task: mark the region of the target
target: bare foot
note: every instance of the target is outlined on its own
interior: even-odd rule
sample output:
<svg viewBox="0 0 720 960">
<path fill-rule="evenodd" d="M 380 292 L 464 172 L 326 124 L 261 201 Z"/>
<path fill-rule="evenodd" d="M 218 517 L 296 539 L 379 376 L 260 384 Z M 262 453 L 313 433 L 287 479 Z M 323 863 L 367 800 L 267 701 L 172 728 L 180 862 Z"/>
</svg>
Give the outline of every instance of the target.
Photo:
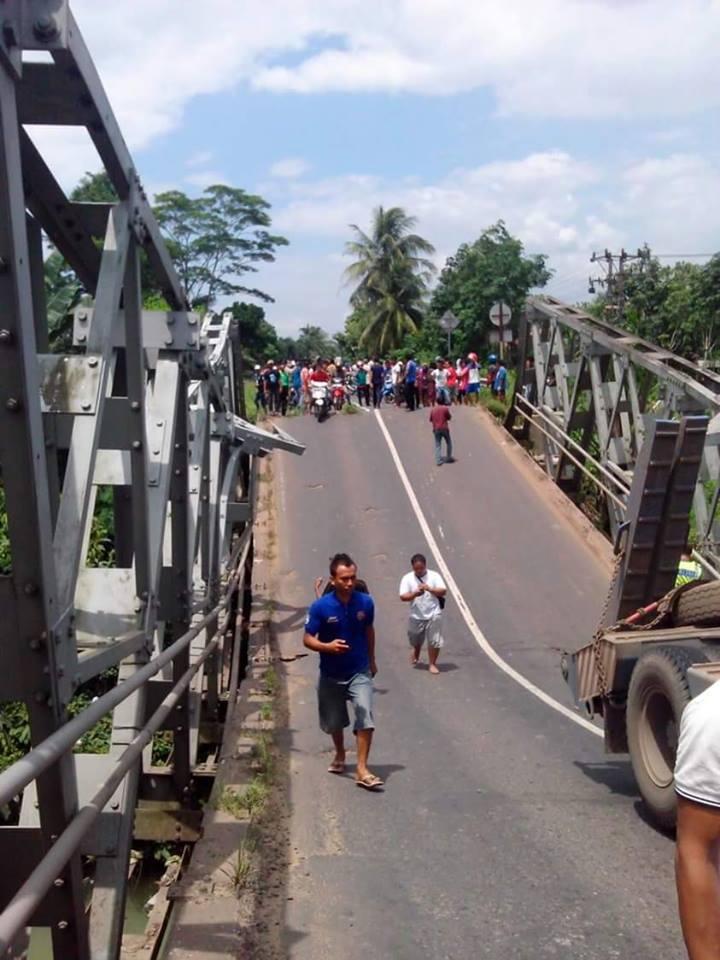
<svg viewBox="0 0 720 960">
<path fill-rule="evenodd" d="M 418 656 L 413 652 L 410 657 L 410 663 L 412 666 L 416 666 L 420 662 Z"/>
<path fill-rule="evenodd" d="M 433 664 L 429 666 L 429 672 L 432 674 L 439 674 L 440 672 L 437 666 Z"/>
</svg>

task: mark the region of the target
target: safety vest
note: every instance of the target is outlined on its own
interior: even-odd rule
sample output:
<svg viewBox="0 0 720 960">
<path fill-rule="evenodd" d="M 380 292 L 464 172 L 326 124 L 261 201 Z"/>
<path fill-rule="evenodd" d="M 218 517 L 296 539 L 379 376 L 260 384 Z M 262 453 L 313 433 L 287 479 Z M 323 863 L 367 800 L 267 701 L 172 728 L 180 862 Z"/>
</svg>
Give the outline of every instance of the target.
<svg viewBox="0 0 720 960">
<path fill-rule="evenodd" d="M 702 569 L 699 563 L 691 560 L 681 560 L 678 569 L 675 585 L 676 588 L 683 585 L 698 579 L 702 576 Z"/>
</svg>

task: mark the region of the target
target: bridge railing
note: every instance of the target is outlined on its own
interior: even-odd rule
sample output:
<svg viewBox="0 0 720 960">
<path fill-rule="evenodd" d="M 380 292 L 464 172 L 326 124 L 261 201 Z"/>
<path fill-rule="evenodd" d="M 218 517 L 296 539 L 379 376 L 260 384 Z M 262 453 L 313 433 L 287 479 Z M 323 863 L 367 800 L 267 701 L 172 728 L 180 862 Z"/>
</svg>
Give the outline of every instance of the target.
<svg viewBox="0 0 720 960">
<path fill-rule="evenodd" d="M 699 477 L 692 502 L 697 558 L 711 576 L 720 577 L 720 524 L 718 517 L 720 486 L 720 375 L 551 297 L 530 297 L 521 324 L 521 363 L 506 424 L 513 431 L 528 436 L 532 430 L 538 443 L 539 457 L 548 475 L 571 497 L 577 497 L 585 477 L 604 498 L 612 537 L 624 522 L 628 497 L 638 453 L 644 441 L 648 419 L 678 419 L 685 414 L 711 417 Z"/>
<path fill-rule="evenodd" d="M 18 813 L 0 828 L 0 859 L 14 868 L 0 870 L 0 955 L 20 955 L 25 925 L 50 927 L 55 960 L 115 959 L 120 952 L 131 842 L 134 836 L 186 839 L 188 817 L 172 817 L 176 807 L 200 820 L 199 776 L 208 772 L 202 745 L 220 726 L 224 699 L 233 695 L 243 656 L 234 626 L 249 591 L 259 460 L 273 449 L 303 452 L 290 436 L 260 429 L 238 416 L 241 385 L 235 363 L 237 332 L 229 316 L 201 318 L 191 310 L 80 31 L 65 0 L 6 2 L 0 44 L 0 469 L 10 540 L 10 570 L 0 577 L 0 701 L 25 704 L 33 749 L 0 775 L 0 797 Z M 37 124 L 86 128 L 119 199 L 113 204 L 71 202 L 29 133 Z M 73 346 L 62 354 L 51 352 L 42 253 L 48 240 L 64 258 L 88 294 L 74 314 Z M 72 718 L 77 694 L 109 670 L 117 670 L 117 684 Z M 107 754 L 84 754 L 81 739 L 109 713 L 113 718 Z M 148 273 L 167 301 L 168 310 L 143 311 L 143 283 Z M 99 518 L 111 517 L 113 552 L 93 552 Z M 152 743 L 157 732 L 172 742 L 172 763 L 153 766 Z M 85 890 L 89 879 L 94 892 L 88 912 Z"/>
</svg>

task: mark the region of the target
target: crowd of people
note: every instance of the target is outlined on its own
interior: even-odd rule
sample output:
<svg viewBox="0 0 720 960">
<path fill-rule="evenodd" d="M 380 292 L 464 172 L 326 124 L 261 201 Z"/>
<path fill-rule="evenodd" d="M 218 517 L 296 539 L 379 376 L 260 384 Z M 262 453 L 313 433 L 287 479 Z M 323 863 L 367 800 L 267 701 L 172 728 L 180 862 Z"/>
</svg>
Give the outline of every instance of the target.
<svg viewBox="0 0 720 960">
<path fill-rule="evenodd" d="M 341 402 L 377 408 L 386 403 L 402 404 L 410 411 L 439 404 L 477 404 L 483 388 L 504 401 L 508 385 L 508 372 L 504 359 L 490 353 L 484 371 L 476 353 L 472 352 L 456 361 L 441 357 L 430 363 L 419 363 L 412 354 L 397 360 L 376 358 L 344 363 L 341 358 L 326 360 L 319 359 L 314 362 L 289 360 L 277 363 L 271 359 L 263 365 L 255 365 L 256 407 L 267 414 L 284 416 L 292 409 L 309 412 L 311 405 L 311 390 L 313 382 L 331 383 L 334 393 L 341 393 Z"/>
</svg>

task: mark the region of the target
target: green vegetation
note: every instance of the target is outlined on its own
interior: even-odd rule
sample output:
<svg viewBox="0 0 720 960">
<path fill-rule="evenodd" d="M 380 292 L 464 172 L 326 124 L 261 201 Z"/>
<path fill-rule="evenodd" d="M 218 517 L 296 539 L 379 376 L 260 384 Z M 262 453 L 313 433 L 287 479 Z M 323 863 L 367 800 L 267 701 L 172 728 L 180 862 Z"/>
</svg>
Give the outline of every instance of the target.
<svg viewBox="0 0 720 960">
<path fill-rule="evenodd" d="M 270 206 L 262 197 L 248 193 L 242 189 L 219 184 L 207 187 L 200 197 L 192 198 L 177 190 L 161 193 L 155 198 L 154 211 L 167 242 L 171 256 L 190 301 L 196 309 L 209 307 L 220 297 L 241 293 L 267 301 L 273 301 L 267 293 L 236 281 L 245 274 L 257 272 L 257 264 L 275 261 L 275 249 L 288 244 L 284 237 L 270 233 Z"/>
<path fill-rule="evenodd" d="M 239 819 L 246 817 L 254 818 L 263 808 L 267 800 L 269 792 L 269 786 L 262 774 L 256 774 L 248 785 L 240 790 L 229 787 L 225 787 L 219 800 L 219 808 Z"/>
<path fill-rule="evenodd" d="M 644 257 L 626 268 L 624 291 L 624 307 L 622 316 L 618 316 L 617 297 L 615 290 L 610 297 L 606 291 L 588 305 L 592 312 L 613 322 L 619 322 L 635 333 L 686 358 L 694 360 L 710 360 L 720 356 L 720 254 L 716 254 L 704 265 L 682 261 L 672 265 L 662 265 L 646 248 Z"/>
<path fill-rule="evenodd" d="M 450 309 L 461 322 L 453 336 L 454 348 L 459 356 L 473 349 L 479 353 L 485 349 L 490 328 L 489 311 L 494 301 L 503 300 L 509 304 L 515 316 L 519 314 L 530 289 L 544 286 L 551 276 L 545 255 L 526 256 L 521 241 L 509 234 L 505 223 L 501 220 L 486 230 L 472 244 L 462 244 L 454 255 L 448 259 L 431 298 L 430 316 L 437 320 Z"/>
<path fill-rule="evenodd" d="M 270 696 L 276 696 L 278 689 L 279 679 L 275 669 L 271 664 L 267 669 L 263 679 L 263 692 Z"/>
<path fill-rule="evenodd" d="M 351 225 L 356 237 L 345 245 L 345 253 L 354 258 L 345 274 L 347 281 L 356 285 L 349 300 L 355 311 L 354 321 L 359 334 L 358 345 L 371 352 L 385 352 L 401 347 L 407 336 L 418 333 L 423 322 L 423 304 L 429 282 L 435 271 L 432 261 L 428 259 L 434 252 L 434 246 L 413 231 L 417 220 L 398 207 L 386 209 L 379 207 L 374 210 L 370 232 L 366 233 L 356 225 Z"/>
</svg>

